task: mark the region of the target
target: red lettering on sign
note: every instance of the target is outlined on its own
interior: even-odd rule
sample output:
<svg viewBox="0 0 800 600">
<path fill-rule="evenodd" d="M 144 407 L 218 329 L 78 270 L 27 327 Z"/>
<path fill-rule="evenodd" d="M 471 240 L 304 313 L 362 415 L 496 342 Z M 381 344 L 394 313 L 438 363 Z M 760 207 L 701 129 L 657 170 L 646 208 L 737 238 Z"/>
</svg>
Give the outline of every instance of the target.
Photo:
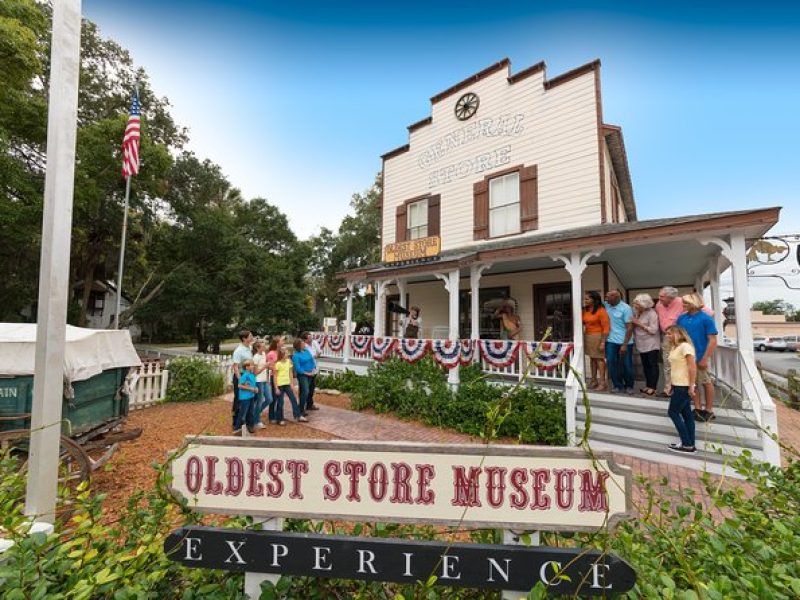
<svg viewBox="0 0 800 600">
<path fill-rule="evenodd" d="M 279 497 L 282 495 L 284 487 L 279 475 L 283 472 L 283 462 L 280 460 L 270 460 L 267 466 L 267 470 L 270 476 L 271 480 L 267 485 L 267 495 L 270 497 Z"/>
<path fill-rule="evenodd" d="M 223 484 L 215 478 L 215 470 L 216 464 L 219 460 L 217 456 L 206 456 L 206 484 L 204 492 L 209 495 L 220 495 L 223 491 Z"/>
<path fill-rule="evenodd" d="M 556 503 L 560 510 L 568 510 L 572 507 L 574 500 L 574 483 L 575 469 L 552 469 L 555 476 Z"/>
<path fill-rule="evenodd" d="M 524 487 L 528 480 L 528 474 L 527 470 L 519 468 L 513 468 L 510 473 L 510 483 L 514 491 L 509 496 L 510 506 L 519 510 L 524 510 L 527 506 L 529 499 L 528 494 Z"/>
<path fill-rule="evenodd" d="M 383 463 L 378 462 L 373 464 L 372 468 L 370 470 L 369 481 L 370 497 L 375 501 L 382 501 L 386 495 L 388 486 L 388 480 L 387 469 Z"/>
<path fill-rule="evenodd" d="M 190 456 L 187 461 L 184 474 L 186 486 L 188 491 L 195 494 L 201 489 L 203 474 L 202 463 L 199 457 L 195 456 Z"/>
<path fill-rule="evenodd" d="M 390 499 L 390 503 L 398 503 L 413 504 L 410 481 L 412 473 L 412 469 L 410 465 L 404 462 L 390 464 L 394 470 L 393 481 L 393 493 Z"/>
<path fill-rule="evenodd" d="M 454 493 L 451 502 L 452 506 L 462 506 L 473 507 L 482 506 L 478 496 L 479 480 L 481 471 L 480 467 L 470 467 L 468 476 L 466 475 L 464 466 L 452 466 L 454 477 Z"/>
<path fill-rule="evenodd" d="M 238 457 L 228 458 L 226 456 L 225 460 L 227 465 L 227 486 L 225 491 L 225 495 L 238 496 L 242 490 L 244 485 L 244 467 L 242 461 Z"/>
<path fill-rule="evenodd" d="M 332 460 L 326 462 L 323 469 L 324 477 L 328 483 L 323 488 L 323 499 L 336 501 L 341 495 L 341 487 L 337 478 L 341 473 L 341 467 L 339 461 Z"/>
<path fill-rule="evenodd" d="M 551 504 L 550 497 L 544 491 L 545 486 L 550 480 L 550 469 L 531 469 L 533 492 L 533 498 L 530 507 L 533 510 L 546 510 L 550 508 Z"/>
<path fill-rule="evenodd" d="M 609 476 L 609 473 L 605 471 L 598 471 L 596 483 L 593 481 L 592 470 L 581 470 L 581 501 L 579 507 L 579 511 L 586 511 L 605 512 L 608 510 L 606 489 L 605 483 Z"/>
<path fill-rule="evenodd" d="M 504 499 L 505 481 L 505 477 L 507 470 L 505 467 L 486 467 L 484 470 L 487 476 L 487 480 L 486 484 L 487 490 L 487 503 L 493 508 L 498 508 L 502 506 Z"/>
<path fill-rule="evenodd" d="M 366 474 L 366 464 L 361 461 L 345 461 L 343 467 L 344 474 L 350 476 L 350 484 L 349 491 L 346 497 L 348 501 L 360 502 L 361 500 L 358 490 L 360 476 Z"/>
<path fill-rule="evenodd" d="M 416 501 L 417 504 L 429 505 L 435 503 L 435 493 L 429 487 L 435 475 L 435 467 L 431 464 L 416 464 L 416 468 L 418 477 L 418 491 Z"/>
<path fill-rule="evenodd" d="M 248 487 L 246 493 L 247 496 L 264 496 L 264 486 L 260 482 L 260 478 L 265 470 L 265 461 L 262 459 L 247 459 L 248 467 Z"/>
<path fill-rule="evenodd" d="M 292 478 L 292 489 L 289 495 L 289 499 L 302 499 L 303 497 L 301 489 L 301 475 L 309 472 L 308 460 L 286 460 L 286 467 Z"/>
</svg>

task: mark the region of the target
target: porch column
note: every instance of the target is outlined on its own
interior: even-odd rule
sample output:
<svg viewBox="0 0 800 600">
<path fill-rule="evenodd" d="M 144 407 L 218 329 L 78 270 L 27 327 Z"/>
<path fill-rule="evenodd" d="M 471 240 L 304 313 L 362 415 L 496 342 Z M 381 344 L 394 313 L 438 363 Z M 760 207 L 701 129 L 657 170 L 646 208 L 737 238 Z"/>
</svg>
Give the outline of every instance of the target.
<svg viewBox="0 0 800 600">
<path fill-rule="evenodd" d="M 400 297 L 399 304 L 405 308 L 410 309 L 410 306 L 406 306 L 407 287 L 407 283 L 405 279 L 398 278 L 396 282 L 397 283 L 398 293 Z M 420 337 L 424 337 L 421 331 L 420 332 Z"/>
<path fill-rule="evenodd" d="M 385 336 L 385 312 L 386 290 L 389 281 L 376 281 L 375 292 L 375 305 L 374 328 L 374 334 L 377 336 Z"/>
<path fill-rule="evenodd" d="M 569 256 L 562 255 L 554 256 L 553 259 L 562 261 L 571 278 L 571 296 L 573 327 L 573 344 L 582 346 L 583 331 L 582 320 L 582 274 L 586 268 L 589 259 L 600 254 L 599 250 L 586 252 L 585 255 L 578 251 L 571 252 Z M 579 368 L 579 373 L 583 374 L 583 360 L 575 360 L 575 366 Z M 577 355 L 575 358 L 580 359 Z"/>
<path fill-rule="evenodd" d="M 459 340 L 458 313 L 459 287 L 459 269 L 454 269 L 446 274 L 436 273 L 436 277 L 443 281 L 445 288 L 449 294 L 449 333 L 448 338 L 451 340 Z M 448 382 L 452 388 L 456 386 L 460 383 L 459 374 L 459 367 L 457 366 L 449 370 L 448 377 Z"/>
<path fill-rule="evenodd" d="M 348 280 L 346 284 L 347 288 L 346 309 L 345 336 L 345 345 L 343 351 L 343 363 L 347 364 L 350 361 L 351 351 L 350 341 L 352 333 L 352 322 L 353 302 L 354 282 Z"/>
<path fill-rule="evenodd" d="M 711 300 L 711 306 L 714 313 L 714 319 L 717 329 L 721 335 L 724 334 L 723 326 L 724 320 L 724 316 L 722 312 L 722 307 L 719 288 L 719 279 L 720 273 L 719 256 L 716 256 L 709 260 L 709 267 L 708 271 L 709 277 L 709 284 Z"/>
<path fill-rule="evenodd" d="M 480 281 L 483 271 L 491 267 L 491 264 L 477 264 L 470 267 L 471 326 L 471 339 L 476 340 L 480 338 L 480 308 L 479 297 Z"/>
<path fill-rule="evenodd" d="M 733 279 L 733 292 L 735 303 L 735 315 L 738 347 L 741 354 L 747 354 L 754 360 L 752 325 L 750 315 L 750 304 L 747 280 L 747 265 L 745 237 L 743 233 L 731 233 L 730 238 L 730 243 L 720 238 L 707 238 L 698 240 L 704 244 L 714 244 L 721 247 L 722 255 L 730 261 Z"/>
</svg>

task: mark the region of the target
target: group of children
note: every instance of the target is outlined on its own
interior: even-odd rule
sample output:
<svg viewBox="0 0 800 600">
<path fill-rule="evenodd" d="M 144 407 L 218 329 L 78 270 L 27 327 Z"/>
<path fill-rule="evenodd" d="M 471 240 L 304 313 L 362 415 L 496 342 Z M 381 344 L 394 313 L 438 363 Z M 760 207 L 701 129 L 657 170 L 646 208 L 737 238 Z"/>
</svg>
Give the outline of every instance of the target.
<svg viewBox="0 0 800 600">
<path fill-rule="evenodd" d="M 318 409 L 314 404 L 315 378 L 317 373 L 316 360 L 320 350 L 312 340 L 310 334 L 302 334 L 293 343 L 293 352 L 291 357 L 284 347 L 285 339 L 281 336 L 273 337 L 268 348 L 263 340 L 254 338 L 249 331 L 241 331 L 240 336 L 241 343 L 233 353 L 234 365 L 233 385 L 234 389 L 233 435 L 247 435 L 266 427 L 261 417 L 266 411 L 268 423 L 282 426 L 286 424 L 284 417 L 284 398 L 288 397 L 291 404 L 293 417 L 298 422 L 308 422 L 308 411 Z M 296 378 L 298 382 L 299 400 L 293 389 L 292 381 Z"/>
</svg>

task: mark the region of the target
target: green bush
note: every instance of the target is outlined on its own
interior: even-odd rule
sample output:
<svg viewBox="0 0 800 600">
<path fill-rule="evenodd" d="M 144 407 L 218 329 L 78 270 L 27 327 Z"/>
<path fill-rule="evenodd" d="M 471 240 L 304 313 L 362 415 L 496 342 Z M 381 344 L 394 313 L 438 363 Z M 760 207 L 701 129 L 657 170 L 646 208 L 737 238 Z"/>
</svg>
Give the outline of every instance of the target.
<svg viewBox="0 0 800 600">
<path fill-rule="evenodd" d="M 428 424 L 454 429 L 460 432 L 478 436 L 487 435 L 487 424 L 490 414 L 497 414 L 493 428 L 500 437 L 514 437 L 527 444 L 562 445 L 566 443 L 565 406 L 563 394 L 534 387 L 521 386 L 514 388 L 490 384 L 476 364 L 460 369 L 460 384 L 457 391 L 451 390 L 446 381 L 447 373 L 428 356 L 413 365 L 399 359 L 373 364 L 365 377 L 352 376 L 347 386 L 352 393 L 353 409 L 371 408 L 380 413 L 390 412 L 403 418 L 416 419 Z M 499 407 L 508 407 L 493 413 Z"/>
<path fill-rule="evenodd" d="M 334 389 L 349 393 L 356 391 L 360 383 L 361 378 L 354 372 L 350 370 L 346 370 L 343 372 L 336 372 L 328 374 L 319 374 L 316 378 L 316 389 Z"/>
<path fill-rule="evenodd" d="M 198 358 L 180 357 L 171 361 L 169 366 L 170 378 L 166 399 L 168 401 L 181 402 L 203 400 L 223 394 L 225 384 L 223 375 L 218 371 L 214 365 Z"/>
</svg>

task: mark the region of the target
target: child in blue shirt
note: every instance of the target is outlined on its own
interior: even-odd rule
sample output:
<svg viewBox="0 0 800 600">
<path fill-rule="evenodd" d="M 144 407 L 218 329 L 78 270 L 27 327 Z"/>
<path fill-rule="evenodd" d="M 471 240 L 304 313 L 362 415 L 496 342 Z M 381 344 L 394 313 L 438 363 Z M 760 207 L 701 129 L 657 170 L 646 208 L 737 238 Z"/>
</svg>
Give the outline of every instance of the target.
<svg viewBox="0 0 800 600">
<path fill-rule="evenodd" d="M 256 417 L 254 409 L 252 410 L 257 402 L 258 387 L 254 373 L 254 363 L 252 359 L 246 359 L 242 364 L 243 371 L 238 381 L 239 401 L 234 427 L 235 435 L 243 433 L 243 428 L 246 424 L 247 430 L 251 434 L 255 432 Z"/>
</svg>

